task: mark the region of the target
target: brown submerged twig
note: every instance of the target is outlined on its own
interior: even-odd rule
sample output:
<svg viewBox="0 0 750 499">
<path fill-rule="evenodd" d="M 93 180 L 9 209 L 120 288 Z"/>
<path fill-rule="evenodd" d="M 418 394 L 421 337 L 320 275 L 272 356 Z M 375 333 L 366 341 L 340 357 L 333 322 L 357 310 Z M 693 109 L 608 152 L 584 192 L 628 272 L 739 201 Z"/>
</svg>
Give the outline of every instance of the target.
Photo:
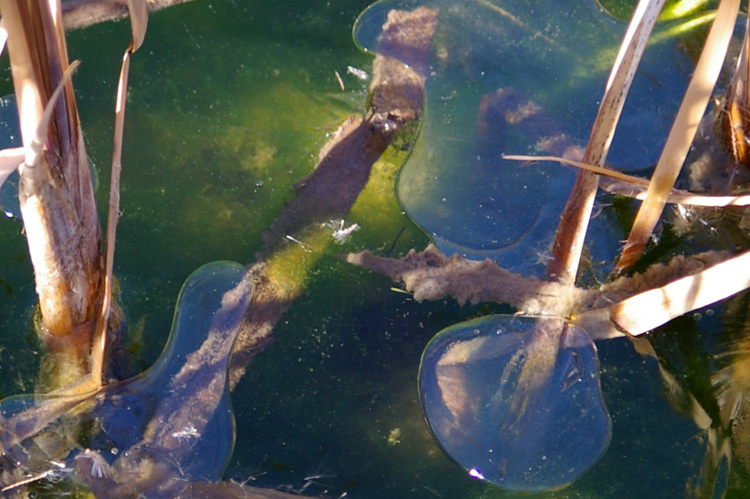
<svg viewBox="0 0 750 499">
<path fill-rule="evenodd" d="M 677 256 L 668 263 L 651 265 L 643 274 L 619 278 L 596 289 L 585 289 L 516 274 L 502 268 L 490 260 L 479 261 L 469 260 L 457 255 L 446 257 L 433 245 L 429 245 L 423 252 L 410 251 L 402 260 L 379 257 L 367 251 L 345 256 L 348 262 L 387 276 L 397 282 L 401 282 L 417 301 L 442 299 L 452 297 L 461 305 L 494 302 L 513 305 L 520 314 L 544 317 L 572 317 L 573 322 L 581 322 L 594 340 L 601 340 L 626 334 L 610 321 L 610 307 L 653 288 L 660 288 L 684 276 L 695 275 L 727 259 L 729 253 L 713 251 L 687 256 Z"/>
<path fill-rule="evenodd" d="M 263 236 L 263 248 L 256 256 L 257 262 L 248 269 L 256 280 L 256 294 L 234 348 L 230 371 L 230 388 L 234 388 L 245 372 L 245 368 L 256 353 L 263 350 L 272 340 L 273 327 L 303 290 L 304 276 L 291 276 L 283 269 L 293 260 L 297 267 L 309 268 L 322 254 L 322 250 L 331 241 L 330 234 L 322 234 L 320 224 L 331 219 L 344 219 L 369 178 L 370 169 L 400 131 L 419 118 L 424 98 L 424 83 L 427 73 L 430 49 L 437 21 L 437 10 L 421 7 L 411 12 L 391 10 L 384 26 L 373 65 L 373 79 L 370 86 L 370 108 L 364 117 L 352 116 L 341 125 L 332 138 L 322 149 L 315 170 L 295 187 L 296 196 L 286 207 Z"/>
<path fill-rule="evenodd" d="M 102 22 L 124 18 L 129 15 L 128 0 L 70 0 L 62 2 L 62 7 L 64 26 L 66 30 L 75 29 L 91 26 Z M 146 2 L 150 11 L 154 11 L 188 2 L 193 0 L 147 0 Z"/>
</svg>

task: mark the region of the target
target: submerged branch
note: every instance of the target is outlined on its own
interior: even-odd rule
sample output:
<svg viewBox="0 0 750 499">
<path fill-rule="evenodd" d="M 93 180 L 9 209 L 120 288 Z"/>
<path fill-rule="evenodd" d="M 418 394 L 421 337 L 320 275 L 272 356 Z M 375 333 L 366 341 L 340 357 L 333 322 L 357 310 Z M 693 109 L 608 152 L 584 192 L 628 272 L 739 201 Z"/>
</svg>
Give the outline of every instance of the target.
<svg viewBox="0 0 750 499">
<path fill-rule="evenodd" d="M 323 146 L 315 170 L 295 187 L 296 196 L 286 207 L 263 236 L 263 248 L 256 256 L 257 263 L 249 268 L 255 279 L 256 294 L 234 348 L 230 370 L 230 388 L 234 388 L 244 374 L 246 366 L 254 356 L 272 341 L 272 328 L 304 289 L 307 274 L 333 238 L 321 224 L 332 219 L 344 219 L 368 180 L 371 168 L 395 137 L 405 126 L 419 118 L 424 98 L 424 81 L 427 75 L 430 48 L 437 21 L 437 10 L 421 7 L 411 12 L 394 10 L 389 13 L 378 46 L 378 54 L 373 63 L 373 78 L 370 88 L 370 108 L 364 117 L 352 116 L 342 124 L 328 143 Z"/>
<path fill-rule="evenodd" d="M 570 311 L 575 304 L 586 299 L 588 291 L 554 282 L 550 282 L 513 273 L 498 266 L 490 260 L 476 261 L 466 259 L 456 254 L 448 259 L 431 243 L 425 250 L 419 253 L 413 250 L 400 260 L 378 257 L 368 251 L 346 255 L 346 261 L 385 275 L 398 282 L 403 282 L 407 291 L 412 292 L 415 301 L 436 300 L 451 296 L 461 305 L 467 303 L 476 304 L 484 302 L 508 303 L 527 315 L 563 315 Z"/>
<path fill-rule="evenodd" d="M 69 0 L 62 3 L 63 11 L 63 17 L 65 29 L 74 29 L 81 28 L 107 21 L 123 18 L 129 16 L 128 0 Z M 146 0 L 149 10 L 154 11 L 188 2 L 193 0 Z"/>
<path fill-rule="evenodd" d="M 711 267 L 728 258 L 728 253 L 711 251 L 690 256 L 677 256 L 667 264 L 655 264 L 641 274 L 620 278 L 597 289 L 584 289 L 524 276 L 503 269 L 489 259 L 480 262 L 466 259 L 457 255 L 447 258 L 435 246 L 431 245 L 421 252 L 412 251 L 402 259 L 392 259 L 375 256 L 368 251 L 345 256 L 348 262 L 387 276 L 397 282 L 402 282 L 406 290 L 413 293 L 414 300 L 436 300 L 452 297 L 460 304 L 490 302 L 513 305 L 522 315 L 573 317 L 575 322 L 580 322 L 595 341 L 628 334 L 643 334 L 643 319 L 637 327 L 633 321 L 629 327 L 621 326 L 623 314 L 639 309 L 638 317 L 659 316 L 662 302 L 679 300 L 669 298 L 669 291 L 681 293 L 685 290 L 674 285 L 680 280 L 693 278 L 689 286 L 693 299 L 681 301 L 685 310 L 676 315 L 677 305 L 672 306 L 668 314 L 672 318 L 693 310 L 698 303 L 705 305 L 736 293 L 739 289 L 717 286 L 711 289 L 696 284 Z M 647 299 L 639 296 L 663 291 L 665 300 L 656 300 L 651 296 Z M 649 331 L 665 322 L 649 321 Z M 739 263 L 734 263 L 732 268 L 737 270 Z"/>
</svg>

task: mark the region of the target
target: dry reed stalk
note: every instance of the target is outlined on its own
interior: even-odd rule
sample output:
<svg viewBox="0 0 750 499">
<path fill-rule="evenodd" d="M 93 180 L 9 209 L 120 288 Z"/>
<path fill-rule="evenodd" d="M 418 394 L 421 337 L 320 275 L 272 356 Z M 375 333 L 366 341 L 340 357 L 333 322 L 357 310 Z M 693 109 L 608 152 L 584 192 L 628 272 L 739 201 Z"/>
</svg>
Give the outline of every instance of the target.
<svg viewBox="0 0 750 499">
<path fill-rule="evenodd" d="M 728 141 L 736 161 L 750 168 L 750 137 L 747 132 L 750 128 L 750 82 L 750 64 L 748 58 L 750 54 L 750 16 L 746 21 L 745 33 L 741 51 L 732 81 L 728 89 L 723 108 L 725 112 L 723 116 L 724 134 Z"/>
<path fill-rule="evenodd" d="M 604 331 L 614 327 L 613 333 L 619 332 L 634 336 L 642 335 L 686 313 L 725 299 L 750 287 L 750 275 L 747 271 L 750 266 L 750 252 L 746 252 L 709 268 L 696 274 L 679 279 L 659 288 L 651 289 L 609 306 L 586 311 L 573 317 L 573 321 L 588 330 Z"/>
<path fill-rule="evenodd" d="M 665 0 L 641 0 L 634 13 L 611 71 L 583 159 L 584 163 L 604 166 L 609 149 L 628 91 L 655 22 Z M 596 193 L 598 188 L 598 177 L 593 173 L 580 169 L 573 188 L 562 214 L 553 246 L 552 258 L 547 268 L 547 277 L 561 283 L 573 285 L 575 281 Z"/>
<path fill-rule="evenodd" d="M 39 166 L 24 164 L 20 166 L 19 198 L 39 297 L 44 330 L 42 335 L 48 348 L 60 358 L 72 377 L 86 371 L 101 277 L 100 234 L 87 158 L 80 128 L 72 85 L 68 81 L 61 99 L 54 104 L 54 111 L 47 133 Z M 30 149 L 51 94 L 61 81 L 68 62 L 59 0 L 0 0 L 0 9 L 8 34 L 8 48 L 14 85 L 16 89 L 24 148 Z"/>
<path fill-rule="evenodd" d="M 699 124 L 704 113 L 721 69 L 734 28 L 740 4 L 740 0 L 722 0 L 693 75 L 651 180 L 646 198 L 640 208 L 617 265 L 617 270 L 622 271 L 635 263 L 642 253 L 662 213 L 664 205 L 690 148 Z"/>
<path fill-rule="evenodd" d="M 647 179 L 630 175 L 608 168 L 604 168 L 569 159 L 553 156 L 503 155 L 504 159 L 529 162 L 554 162 L 568 165 L 592 172 L 600 176 L 604 176 L 615 180 L 601 187 L 608 192 L 641 200 L 645 199 L 649 183 Z M 666 203 L 681 204 L 694 206 L 713 207 L 744 206 L 750 206 L 750 194 L 733 196 L 729 195 L 701 195 L 682 190 L 672 189 L 666 199 Z"/>
</svg>

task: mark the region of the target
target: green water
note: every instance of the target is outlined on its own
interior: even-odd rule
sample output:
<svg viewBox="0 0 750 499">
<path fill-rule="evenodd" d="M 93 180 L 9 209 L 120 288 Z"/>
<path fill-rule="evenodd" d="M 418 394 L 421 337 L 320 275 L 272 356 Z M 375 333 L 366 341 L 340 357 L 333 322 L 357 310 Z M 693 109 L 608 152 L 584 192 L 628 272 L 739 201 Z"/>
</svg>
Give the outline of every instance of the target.
<svg viewBox="0 0 750 499">
<path fill-rule="evenodd" d="M 123 161 L 122 198 L 115 267 L 129 324 L 128 344 L 135 357 L 133 370 L 153 364 L 169 333 L 175 301 L 185 277 L 204 263 L 225 259 L 251 264 L 262 233 L 292 196 L 291 186 L 311 170 L 320 147 L 346 116 L 364 109 L 368 84 L 347 73 L 347 65 L 371 72 L 371 56 L 356 49 L 350 30 L 368 1 L 288 2 L 200 1 L 152 14 L 144 47 L 133 58 Z M 387 251 L 396 239 L 392 256 L 425 246 L 429 239 L 402 214 L 390 189 L 382 202 L 354 209 L 347 222 L 362 226 L 344 246 L 335 246 L 315 267 L 305 293 L 277 325 L 273 346 L 255 358 L 233 396 L 238 440 L 224 478 L 292 491 L 302 489 L 312 475 L 323 475 L 303 491 L 308 495 L 360 498 L 506 497 L 512 495 L 471 479 L 439 451 L 421 417 L 416 377 L 421 351 L 433 335 L 447 326 L 503 307 L 459 307 L 452 301 L 418 304 L 404 294 L 393 292 L 389 280 L 340 262 L 332 254 L 365 249 Z M 613 438 L 602 460 L 571 486 L 552 497 L 673 497 L 683 495 L 686 482 L 697 475 L 704 452 L 704 432 L 670 406 L 655 358 L 638 356 L 627 340 L 598 344 L 604 396 L 613 419 Z M 105 213 L 116 81 L 121 55 L 129 40 L 129 25 L 121 21 L 69 33 L 70 58 L 83 61 L 74 81 L 88 150 L 99 174 L 100 213 Z M 33 391 L 40 353 L 31 331 L 35 288 L 19 220 L 3 218 L 0 222 L 0 397 Z M 654 334 L 659 349 L 691 387 L 704 390 L 700 374 L 717 368 L 714 355 L 741 339 L 744 314 L 717 305 L 712 316 L 682 318 Z M 615 245 L 623 235 L 615 213 L 605 211 L 594 237 L 603 245 Z M 7 63 L 2 66 L 0 94 L 12 93 Z M 391 151 L 389 157 L 398 164 L 405 155 Z M 336 70 L 346 85 L 342 92 L 335 75 Z"/>
</svg>

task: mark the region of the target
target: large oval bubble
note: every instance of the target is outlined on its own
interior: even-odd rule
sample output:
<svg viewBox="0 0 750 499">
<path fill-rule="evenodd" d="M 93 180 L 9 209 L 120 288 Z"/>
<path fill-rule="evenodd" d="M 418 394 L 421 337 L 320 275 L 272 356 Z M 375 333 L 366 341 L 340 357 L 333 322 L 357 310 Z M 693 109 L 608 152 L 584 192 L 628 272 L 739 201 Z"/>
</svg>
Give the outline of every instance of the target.
<svg viewBox="0 0 750 499">
<path fill-rule="evenodd" d="M 232 262 L 215 262 L 203 266 L 191 274 L 181 290 L 168 343 L 158 361 L 142 374 L 127 381 L 106 386 L 92 401 L 81 404 L 82 397 L 21 396 L 4 399 L 0 405 L 0 414 L 4 428 L 2 448 L 15 464 L 28 472 L 39 473 L 49 470 L 51 462 L 64 462 L 69 469 L 75 468 L 74 457 L 92 462 L 84 476 L 93 490 L 121 490 L 112 487 L 131 486 L 148 497 L 172 497 L 175 491 L 191 480 L 219 480 L 233 448 L 235 436 L 234 420 L 227 385 L 227 372 L 232 348 L 252 295 L 253 283 L 242 266 Z M 146 468 L 154 470 L 153 477 L 143 473 Z"/>
<path fill-rule="evenodd" d="M 601 395 L 598 360 L 594 344 L 586 332 L 562 320 L 495 315 L 458 324 L 445 329 L 433 338 L 424 351 L 419 374 L 419 387 L 424 416 L 435 438 L 444 451 L 472 475 L 508 489 L 524 491 L 552 490 L 565 486 L 590 468 L 603 454 L 610 440 L 611 422 Z"/>
<path fill-rule="evenodd" d="M 375 52 L 381 27 L 389 9 L 411 10 L 424 5 L 438 10 L 437 32 L 433 41 L 429 75 L 425 84 L 426 100 L 419 137 L 399 177 L 397 189 L 399 201 L 411 218 L 430 234 L 445 254 L 457 253 L 477 259 L 488 257 L 512 271 L 541 274 L 545 266 L 539 254 L 548 249 L 575 175 L 574 170 L 554 164 L 527 166 L 502 159 L 501 154 L 545 154 L 562 155 L 586 144 L 609 71 L 626 26 L 603 13 L 594 1 L 573 0 L 384 0 L 373 5 L 361 15 L 355 27 L 355 37 L 362 48 Z M 646 168 L 656 162 L 693 65 L 687 56 L 675 48 L 678 40 L 661 38 L 661 43 L 650 45 L 633 84 L 608 160 L 619 169 Z M 668 30 L 668 25 L 660 24 L 655 31 Z"/>
</svg>

